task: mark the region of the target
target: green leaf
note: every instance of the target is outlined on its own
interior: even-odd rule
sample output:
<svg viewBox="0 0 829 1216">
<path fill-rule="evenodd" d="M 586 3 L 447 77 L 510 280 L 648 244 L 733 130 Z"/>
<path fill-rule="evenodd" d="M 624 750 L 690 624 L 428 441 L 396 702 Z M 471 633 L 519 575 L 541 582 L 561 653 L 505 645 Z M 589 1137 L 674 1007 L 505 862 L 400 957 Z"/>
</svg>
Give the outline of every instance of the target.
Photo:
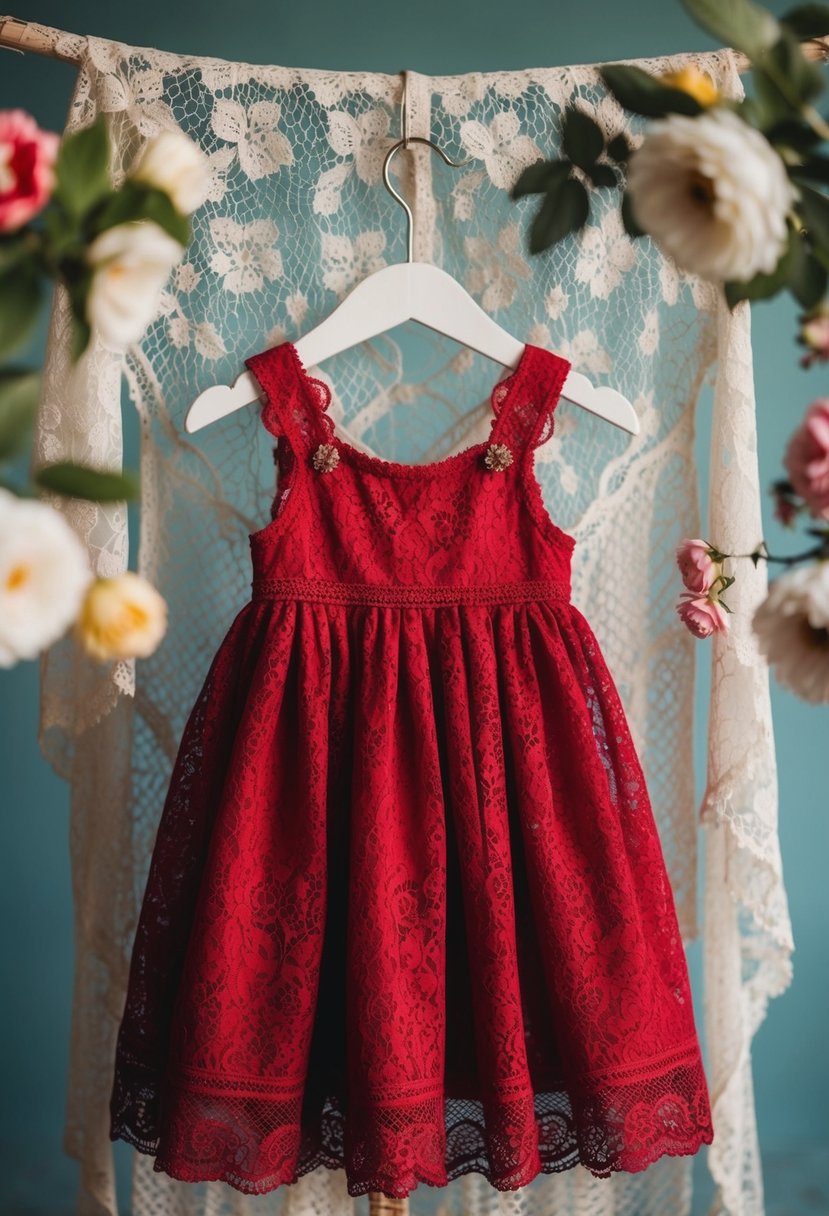
<svg viewBox="0 0 829 1216">
<path fill-rule="evenodd" d="M 615 187 L 619 184 L 617 174 L 611 166 L 603 163 L 599 163 L 587 169 L 586 171 L 591 180 L 593 185 L 597 187 Z"/>
<path fill-rule="evenodd" d="M 829 159 L 815 154 L 805 157 L 800 165 L 789 167 L 789 175 L 800 187 L 802 180 L 811 180 L 829 184 Z"/>
<path fill-rule="evenodd" d="M 509 198 L 516 199 L 529 194 L 544 193 L 569 175 L 571 166 L 569 162 L 564 160 L 545 160 L 543 158 L 524 168 L 509 192 Z"/>
<path fill-rule="evenodd" d="M 635 239 L 646 235 L 645 231 L 638 225 L 633 215 L 631 196 L 627 191 L 623 195 L 621 205 L 621 217 L 625 231 L 630 237 Z"/>
<path fill-rule="evenodd" d="M 829 254 L 829 198 L 804 183 L 798 183 L 798 187 L 801 193 L 801 198 L 795 205 L 796 211 L 809 233 L 811 244 L 820 248 L 824 253 Z"/>
<path fill-rule="evenodd" d="M 824 77 L 819 65 L 805 58 L 797 38 L 787 29 L 783 29 L 779 40 L 756 58 L 753 67 L 758 86 L 762 87 L 770 104 L 775 95 L 782 99 L 777 117 L 783 117 L 786 111 L 791 115 L 797 114 L 801 105 L 817 96 L 824 89 Z"/>
<path fill-rule="evenodd" d="M 41 379 L 38 372 L 27 369 L 2 368 L 0 372 L 0 461 L 10 460 L 19 455 L 26 449 L 28 436 L 36 416 Z"/>
<path fill-rule="evenodd" d="M 12 272 L 0 275 L 0 358 L 5 358 L 20 347 L 33 335 L 38 317 L 41 295 L 41 285 L 31 266 L 21 262 Z"/>
<path fill-rule="evenodd" d="M 599 74 L 610 91 L 625 109 L 647 117 L 659 117 L 674 112 L 693 116 L 699 114 L 703 108 L 698 101 L 685 91 L 665 86 L 652 75 L 635 66 L 612 64 L 604 64 L 599 69 Z"/>
<path fill-rule="evenodd" d="M 0 238 L 0 275 L 6 275 L 20 263 L 28 260 L 29 256 L 28 238 L 21 231 L 13 234 L 6 234 Z"/>
<path fill-rule="evenodd" d="M 683 6 L 700 26 L 723 43 L 743 52 L 752 60 L 780 38 L 780 27 L 775 17 L 764 9 L 748 0 L 681 0 Z"/>
<path fill-rule="evenodd" d="M 607 147 L 607 152 L 610 157 L 618 163 L 625 164 L 630 156 L 632 151 L 632 147 L 624 133 L 620 133 L 611 140 Z"/>
<path fill-rule="evenodd" d="M 118 192 L 110 195 L 92 214 L 89 220 L 90 238 L 107 229 L 126 222 L 145 220 L 154 221 L 184 246 L 188 245 L 191 235 L 190 220 L 175 209 L 168 194 L 158 189 L 127 180 Z"/>
<path fill-rule="evenodd" d="M 562 127 L 562 148 L 573 163 L 586 170 L 593 166 L 604 150 L 604 136 L 599 126 L 590 115 L 574 106 L 568 106 L 564 115 Z"/>
<path fill-rule="evenodd" d="M 109 174 L 109 140 L 104 115 L 100 114 L 92 124 L 78 131 L 64 135 L 61 142 L 56 163 L 56 196 L 71 215 L 81 216 L 100 198 L 112 190 Z"/>
<path fill-rule="evenodd" d="M 38 486 L 62 495 L 100 502 L 136 499 L 140 497 L 140 483 L 134 474 L 104 471 L 70 462 L 59 462 L 42 466 L 33 472 L 33 478 Z"/>
<path fill-rule="evenodd" d="M 533 221 L 530 232 L 529 249 L 532 254 L 538 253 L 555 244 L 570 232 L 582 228 L 589 214 L 589 200 L 586 189 L 582 183 L 573 178 L 568 178 L 548 193 Z"/>
<path fill-rule="evenodd" d="M 794 247 L 789 267 L 789 287 L 794 298 L 807 310 L 812 308 L 826 295 L 827 277 L 827 268 L 813 257 L 804 240 L 798 236 L 794 236 L 793 241 Z"/>
<path fill-rule="evenodd" d="M 796 37 L 803 40 L 825 36 L 829 31 L 829 6 L 817 4 L 811 4 L 796 7 L 778 18 L 781 24 L 787 26 Z"/>
<path fill-rule="evenodd" d="M 799 119 L 793 119 L 789 118 L 775 123 L 764 130 L 765 137 L 779 148 L 787 147 L 799 154 L 807 152 L 816 144 L 822 141 L 822 137 L 809 126 Z M 789 164 L 789 170 L 798 166 Z"/>
</svg>

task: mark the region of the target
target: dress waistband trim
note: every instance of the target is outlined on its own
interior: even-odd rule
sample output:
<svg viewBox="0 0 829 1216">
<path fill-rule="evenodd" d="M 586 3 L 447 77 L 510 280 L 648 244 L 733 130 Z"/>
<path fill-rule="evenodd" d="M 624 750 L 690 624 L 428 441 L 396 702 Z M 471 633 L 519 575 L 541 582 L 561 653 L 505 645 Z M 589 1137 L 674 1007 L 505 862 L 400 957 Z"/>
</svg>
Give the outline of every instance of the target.
<svg viewBox="0 0 829 1216">
<path fill-rule="evenodd" d="M 470 603 L 510 603 L 552 599 L 570 600 L 570 589 L 564 582 L 545 579 L 460 586 L 456 585 L 406 585 L 355 583 L 297 576 L 271 578 L 253 578 L 251 599 L 291 598 L 332 602 L 386 605 L 430 605 Z"/>
</svg>

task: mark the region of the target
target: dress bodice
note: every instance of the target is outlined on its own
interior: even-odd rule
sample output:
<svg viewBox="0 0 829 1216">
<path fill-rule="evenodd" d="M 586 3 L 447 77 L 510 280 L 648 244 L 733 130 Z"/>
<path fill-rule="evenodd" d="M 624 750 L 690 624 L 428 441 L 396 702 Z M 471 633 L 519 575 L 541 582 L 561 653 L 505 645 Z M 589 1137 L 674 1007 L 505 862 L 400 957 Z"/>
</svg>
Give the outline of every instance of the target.
<svg viewBox="0 0 829 1216">
<path fill-rule="evenodd" d="M 262 423 L 276 439 L 277 490 L 269 524 L 250 536 L 254 592 L 275 586 L 322 591 L 359 602 L 454 602 L 466 599 L 519 600 L 549 595 L 570 598 L 570 557 L 575 541 L 549 517 L 534 470 L 534 450 L 552 435 L 554 411 L 571 364 L 565 358 L 527 343 L 516 368 L 492 388 L 490 428 L 485 440 L 429 464 L 401 464 L 365 452 L 340 438 L 328 409 L 332 397 L 327 383 L 308 374 L 293 343 L 283 342 L 244 361 L 264 391 Z"/>
</svg>

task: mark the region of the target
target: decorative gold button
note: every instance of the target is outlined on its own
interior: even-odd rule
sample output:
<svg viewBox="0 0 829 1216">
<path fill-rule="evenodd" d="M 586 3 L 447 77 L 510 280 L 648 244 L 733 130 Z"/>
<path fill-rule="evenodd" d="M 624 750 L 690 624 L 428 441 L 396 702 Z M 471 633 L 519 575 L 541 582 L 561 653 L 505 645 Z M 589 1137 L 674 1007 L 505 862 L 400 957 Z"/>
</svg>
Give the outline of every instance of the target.
<svg viewBox="0 0 829 1216">
<path fill-rule="evenodd" d="M 485 463 L 488 468 L 495 471 L 500 471 L 505 469 L 512 463 L 513 457 L 511 450 L 505 443 L 493 443 L 487 448 L 485 456 Z"/>
<path fill-rule="evenodd" d="M 333 470 L 339 462 L 339 453 L 335 445 L 326 443 L 322 443 L 316 449 L 313 454 L 313 464 L 315 469 L 321 472 L 327 472 Z"/>
</svg>

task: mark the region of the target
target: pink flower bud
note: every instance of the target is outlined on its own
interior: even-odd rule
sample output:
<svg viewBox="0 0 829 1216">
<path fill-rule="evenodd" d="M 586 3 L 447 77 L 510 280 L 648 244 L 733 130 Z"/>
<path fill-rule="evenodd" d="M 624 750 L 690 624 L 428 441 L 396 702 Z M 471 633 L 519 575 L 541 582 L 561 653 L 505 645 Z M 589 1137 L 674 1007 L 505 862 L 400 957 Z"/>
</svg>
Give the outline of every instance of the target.
<svg viewBox="0 0 829 1216">
<path fill-rule="evenodd" d="M 719 573 L 719 565 L 711 557 L 709 544 L 701 539 L 686 539 L 676 549 L 676 559 L 685 587 L 697 594 L 703 593 L 709 590 Z"/>
<path fill-rule="evenodd" d="M 726 632 L 728 628 L 727 614 L 717 599 L 684 593 L 677 606 L 677 611 L 683 622 L 693 635 L 701 639 L 708 638 L 713 632 Z"/>
</svg>

